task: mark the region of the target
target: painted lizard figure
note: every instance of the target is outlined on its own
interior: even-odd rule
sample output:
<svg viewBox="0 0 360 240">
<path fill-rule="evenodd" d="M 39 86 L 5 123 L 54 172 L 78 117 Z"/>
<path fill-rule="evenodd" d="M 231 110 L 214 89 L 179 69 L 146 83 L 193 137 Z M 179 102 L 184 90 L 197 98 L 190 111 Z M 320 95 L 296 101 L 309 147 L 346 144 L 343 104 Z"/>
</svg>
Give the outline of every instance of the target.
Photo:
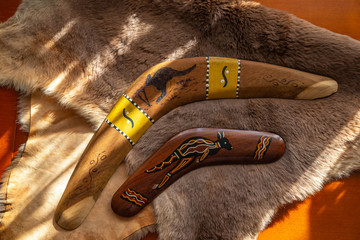
<svg viewBox="0 0 360 240">
<path fill-rule="evenodd" d="M 147 173 L 151 173 L 155 172 L 160 171 L 176 162 L 178 162 L 176 166 L 173 169 L 166 173 L 162 180 L 159 184 L 153 187 L 157 189 L 161 189 L 170 179 L 173 175 L 181 171 L 192 163 L 193 163 L 196 158 L 198 162 L 204 161 L 208 156 L 217 154 L 222 148 L 229 150 L 231 150 L 232 146 L 229 141 L 224 135 L 224 132 L 218 132 L 216 141 L 201 137 L 193 137 L 186 140 L 169 156 L 162 162 L 158 164 L 152 168 L 145 171 Z"/>
</svg>

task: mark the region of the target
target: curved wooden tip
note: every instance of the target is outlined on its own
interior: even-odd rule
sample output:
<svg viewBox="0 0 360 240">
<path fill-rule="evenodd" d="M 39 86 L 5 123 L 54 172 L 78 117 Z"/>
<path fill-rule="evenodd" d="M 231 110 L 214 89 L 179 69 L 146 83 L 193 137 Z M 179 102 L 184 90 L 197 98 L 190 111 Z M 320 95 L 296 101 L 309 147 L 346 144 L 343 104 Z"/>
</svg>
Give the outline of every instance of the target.
<svg viewBox="0 0 360 240">
<path fill-rule="evenodd" d="M 327 97 L 333 94 L 338 91 L 338 86 L 337 82 L 331 79 L 327 79 L 329 80 L 324 80 L 320 82 L 314 84 L 310 86 L 297 95 L 295 99 L 304 99 L 309 100 Z"/>
<path fill-rule="evenodd" d="M 80 226 L 92 208 L 95 203 L 95 201 L 92 196 L 89 196 L 76 204 L 66 209 L 60 209 L 58 208 L 55 213 L 55 222 L 62 228 L 66 230 L 73 230 Z"/>
<path fill-rule="evenodd" d="M 123 217 L 130 217 L 135 215 L 151 202 L 157 196 L 178 179 L 191 171 L 205 166 L 231 164 L 264 164 L 273 162 L 279 160 L 283 155 L 285 151 L 285 144 L 282 138 L 278 135 L 266 132 L 247 131 L 223 129 L 191 129 L 180 133 L 168 141 L 138 168 L 134 174 L 128 178 L 122 186 L 117 190 L 112 199 L 111 206 L 114 212 Z"/>
<path fill-rule="evenodd" d="M 110 178 L 118 167 L 120 163 L 132 147 L 126 138 L 119 138 L 120 133 L 109 125 L 108 123 L 104 122 L 93 136 L 83 154 L 75 169 L 60 200 L 56 210 L 54 220 L 62 228 L 68 230 L 72 230 L 80 226 L 87 216 L 94 205 L 101 192 Z"/>
</svg>

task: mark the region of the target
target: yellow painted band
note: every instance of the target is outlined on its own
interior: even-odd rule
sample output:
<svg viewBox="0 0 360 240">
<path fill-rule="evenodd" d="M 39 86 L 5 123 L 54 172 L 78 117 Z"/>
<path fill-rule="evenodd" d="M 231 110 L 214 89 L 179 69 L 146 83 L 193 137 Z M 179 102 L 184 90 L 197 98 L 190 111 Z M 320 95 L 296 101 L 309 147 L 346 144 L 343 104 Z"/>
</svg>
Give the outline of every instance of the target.
<svg viewBox="0 0 360 240">
<path fill-rule="evenodd" d="M 152 124 L 149 118 L 137 107 L 128 99 L 124 96 L 122 96 L 115 105 L 111 111 L 108 115 L 106 119 L 113 124 L 116 128 L 120 130 L 135 144 L 146 131 Z"/>
<path fill-rule="evenodd" d="M 239 83 L 240 71 L 239 60 L 230 58 L 214 57 L 209 57 L 209 61 L 208 65 L 209 69 L 208 78 L 208 94 L 207 98 L 210 99 L 237 98 Z"/>
</svg>

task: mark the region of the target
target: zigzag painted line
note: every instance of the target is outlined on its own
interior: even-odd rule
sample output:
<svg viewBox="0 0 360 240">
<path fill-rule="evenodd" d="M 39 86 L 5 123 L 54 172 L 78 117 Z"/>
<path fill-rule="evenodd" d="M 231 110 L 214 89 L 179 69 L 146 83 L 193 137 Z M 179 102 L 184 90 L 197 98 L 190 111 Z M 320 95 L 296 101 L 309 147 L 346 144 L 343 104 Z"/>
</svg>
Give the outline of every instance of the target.
<svg viewBox="0 0 360 240">
<path fill-rule="evenodd" d="M 271 141 L 271 137 L 261 136 L 263 137 L 260 137 L 259 141 L 256 148 L 254 155 L 254 159 L 261 160 L 265 154 L 268 149 L 269 144 L 270 146 Z"/>
<path fill-rule="evenodd" d="M 133 194 L 134 195 L 138 198 L 139 198 L 144 201 L 145 201 L 145 202 L 149 199 L 145 197 L 139 193 L 138 193 L 135 191 L 129 188 L 128 188 L 126 192 L 129 194 Z"/>
<path fill-rule="evenodd" d="M 148 200 L 148 198 L 147 198 L 133 190 L 129 188 L 120 196 L 124 199 L 139 206 L 141 206 L 145 205 Z"/>
<path fill-rule="evenodd" d="M 125 194 L 122 194 L 121 197 L 122 198 L 125 200 L 126 200 L 139 206 L 143 206 L 144 204 L 140 202 L 137 201 L 129 196 Z"/>
</svg>

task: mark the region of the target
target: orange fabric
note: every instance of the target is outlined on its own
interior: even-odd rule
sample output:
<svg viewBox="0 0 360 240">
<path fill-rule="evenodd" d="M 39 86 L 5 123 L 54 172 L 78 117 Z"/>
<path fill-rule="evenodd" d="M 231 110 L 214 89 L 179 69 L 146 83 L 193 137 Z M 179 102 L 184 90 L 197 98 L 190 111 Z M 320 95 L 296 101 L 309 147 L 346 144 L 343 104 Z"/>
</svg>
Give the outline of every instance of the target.
<svg viewBox="0 0 360 240">
<path fill-rule="evenodd" d="M 360 209 L 359 205 L 360 201 L 360 173 L 355 173 L 349 178 L 329 184 L 314 196 L 308 198 L 303 202 L 294 203 L 287 206 L 279 212 L 277 216 L 269 227 L 259 235 L 258 240 L 277 240 L 281 239 L 292 240 L 327 240 L 331 239 L 352 240 L 356 240 L 360 239 Z"/>
<path fill-rule="evenodd" d="M 338 33 L 348 35 L 356 39 L 360 39 L 359 23 L 360 23 L 360 0 L 302 0 L 292 1 L 286 0 L 254 0 L 259 2 L 268 7 L 269 7 L 286 11 L 306 20 L 314 24 Z"/>
<path fill-rule="evenodd" d="M 0 88 L 0 178 L 8 166 L 16 153 L 18 148 L 20 144 L 25 142 L 24 135 L 20 130 L 19 132 L 19 127 L 16 123 L 17 109 L 17 93 L 13 90 L 4 88 Z M 20 2 L 20 0 L 14 0 L 10 1 L 0 1 L 0 21 L 4 21 L 11 16 L 12 16 Z"/>
<path fill-rule="evenodd" d="M 22 0 L 13 0 L 9 1 L 0 1 L 0 21 L 5 21 L 14 14 L 17 8 L 21 1 Z"/>
<path fill-rule="evenodd" d="M 328 184 L 325 188 L 314 196 L 308 198 L 304 201 L 288 205 L 279 211 L 276 218 L 272 222 L 268 228 L 259 235 L 258 240 L 277 240 L 281 239 L 292 240 L 327 240 L 331 239 L 352 240 L 356 240 L 360 239 L 360 209 L 359 205 L 360 201 L 360 173 L 355 173 L 350 178 Z M 284 10 L 309 21 L 317 25 L 338 33 L 347 35 L 360 40 L 360 1 L 356 0 L 320 0 L 316 1 L 310 0 L 293 1 L 283 0 L 257 0 L 262 4 L 269 7 Z"/>
<path fill-rule="evenodd" d="M 0 89 L 0 110 L 1 108 L 0 115 L 0 162 L 1 160 L 0 169 L 0 176 L 6 168 L 10 163 L 13 157 L 14 153 L 14 148 L 16 129 L 16 104 L 17 100 L 16 97 L 17 95 L 15 91 L 11 90 L 4 89 Z"/>
</svg>

